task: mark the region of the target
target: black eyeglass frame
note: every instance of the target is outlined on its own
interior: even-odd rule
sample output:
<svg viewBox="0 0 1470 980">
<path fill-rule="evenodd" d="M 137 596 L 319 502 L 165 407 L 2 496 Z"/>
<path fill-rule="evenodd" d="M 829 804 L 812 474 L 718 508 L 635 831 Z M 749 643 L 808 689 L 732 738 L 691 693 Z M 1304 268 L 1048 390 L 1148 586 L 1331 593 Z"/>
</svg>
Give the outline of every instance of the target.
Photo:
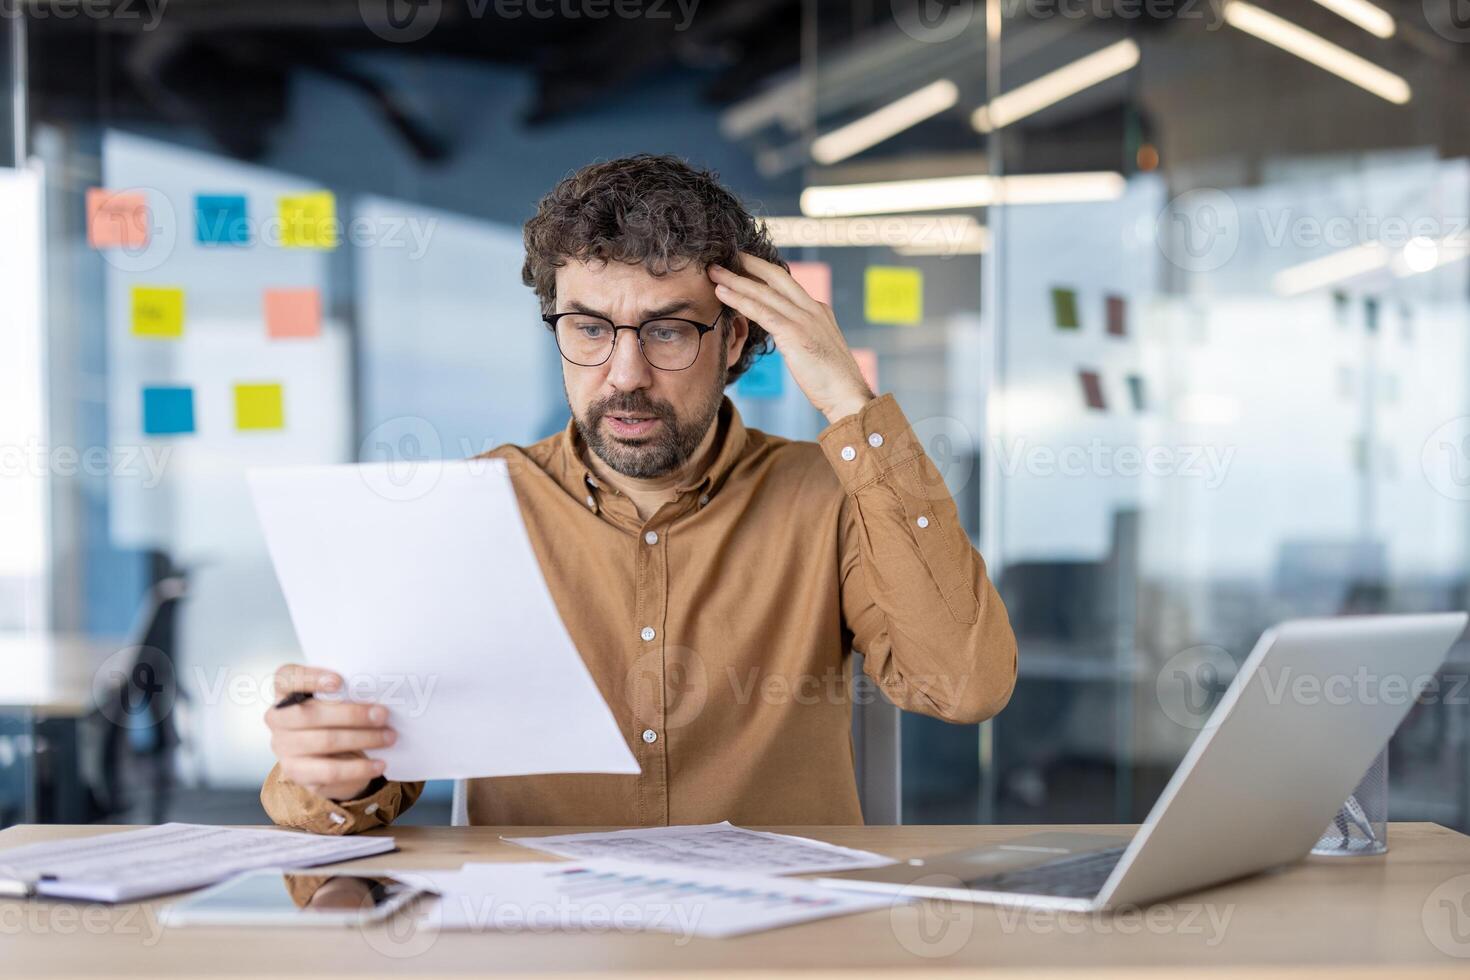
<svg viewBox="0 0 1470 980">
<path fill-rule="evenodd" d="M 551 333 L 561 355 L 567 362 L 576 366 L 595 367 L 607 363 L 615 352 L 619 331 L 632 330 L 638 338 L 640 353 L 650 366 L 660 371 L 677 372 L 690 369 L 696 362 L 702 350 L 703 336 L 714 330 L 730 308 L 723 305 L 715 319 L 708 324 L 679 317 L 658 317 L 647 320 L 637 325 L 617 325 L 607 318 L 599 315 L 584 313 L 580 311 L 569 311 L 543 315 L 541 319 Z M 581 316 L 595 318 L 610 325 L 614 335 L 606 357 L 601 361 L 591 364 L 586 364 L 572 359 L 561 349 L 556 327 L 557 321 L 566 316 Z M 651 324 L 671 321 L 690 325 L 697 330 L 698 336 L 695 354 L 688 365 L 682 368 L 665 368 L 654 363 L 647 355 L 642 330 Z"/>
</svg>

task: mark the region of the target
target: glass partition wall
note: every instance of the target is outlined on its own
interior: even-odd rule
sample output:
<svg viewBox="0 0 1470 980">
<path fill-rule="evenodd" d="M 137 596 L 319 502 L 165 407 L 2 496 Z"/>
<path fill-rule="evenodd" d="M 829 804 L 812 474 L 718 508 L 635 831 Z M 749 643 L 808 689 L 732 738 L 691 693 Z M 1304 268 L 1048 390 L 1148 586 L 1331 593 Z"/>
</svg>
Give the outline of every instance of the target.
<svg viewBox="0 0 1470 980">
<path fill-rule="evenodd" d="M 882 389 L 896 392 L 958 493 L 969 531 L 984 553 L 1020 639 L 1020 681 L 1010 707 L 989 725 L 964 727 L 903 718 L 903 811 L 908 822 L 1141 820 L 1261 630 L 1289 616 L 1465 608 L 1470 481 L 1470 118 L 1464 111 L 1468 37 L 1424 4 L 1349 5 L 1364 23 L 1314 3 L 1172 5 L 895 2 L 873 9 L 815 3 L 801 92 L 782 105 L 807 110 L 801 151 L 767 143 L 767 166 L 802 166 L 804 214 L 846 234 L 948 222 L 973 228 L 972 237 L 911 245 L 826 243 L 811 255 L 832 264 L 834 304 L 852 340 L 876 352 Z M 1470 827 L 1464 651 L 1458 652 L 1391 745 L 1393 816 Z M 923 293 L 910 318 L 873 316 L 871 276 L 902 267 Z"/>
</svg>

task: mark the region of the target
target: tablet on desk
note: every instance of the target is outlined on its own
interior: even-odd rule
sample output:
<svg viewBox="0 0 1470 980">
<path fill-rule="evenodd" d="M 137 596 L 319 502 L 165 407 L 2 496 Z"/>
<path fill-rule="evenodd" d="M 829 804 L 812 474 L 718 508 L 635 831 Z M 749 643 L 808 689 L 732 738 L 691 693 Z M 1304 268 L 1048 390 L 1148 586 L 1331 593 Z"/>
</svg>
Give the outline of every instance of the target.
<svg viewBox="0 0 1470 980">
<path fill-rule="evenodd" d="M 353 926 L 382 920 L 428 892 L 390 877 L 269 870 L 247 872 L 165 908 L 162 918 L 167 926 Z"/>
</svg>

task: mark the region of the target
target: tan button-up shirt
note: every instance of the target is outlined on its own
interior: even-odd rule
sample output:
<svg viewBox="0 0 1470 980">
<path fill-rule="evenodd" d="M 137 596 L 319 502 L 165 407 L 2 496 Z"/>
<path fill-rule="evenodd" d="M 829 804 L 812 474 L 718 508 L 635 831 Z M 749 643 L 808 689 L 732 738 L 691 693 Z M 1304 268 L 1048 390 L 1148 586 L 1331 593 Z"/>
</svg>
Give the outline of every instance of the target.
<svg viewBox="0 0 1470 980">
<path fill-rule="evenodd" d="M 575 427 L 527 447 L 503 446 L 487 454 L 507 460 L 526 527 L 559 612 L 641 767 L 640 775 L 564 774 L 478 779 L 468 785 L 470 822 L 495 825 L 663 825 L 722 821 L 753 825 L 860 824 L 852 748 L 850 650 L 864 653 L 863 670 L 901 708 L 956 722 L 983 721 L 1005 706 L 1016 678 L 1016 646 L 1006 612 L 963 528 L 952 498 L 891 395 L 824 429 L 815 445 L 746 429 L 732 403 L 724 401 L 713 464 L 645 522 L 628 499 L 594 479 Z M 276 823 L 324 833 L 350 833 L 387 824 L 418 797 L 422 783 L 381 783 L 361 799 L 334 803 L 285 780 L 273 770 L 261 798 Z"/>
</svg>

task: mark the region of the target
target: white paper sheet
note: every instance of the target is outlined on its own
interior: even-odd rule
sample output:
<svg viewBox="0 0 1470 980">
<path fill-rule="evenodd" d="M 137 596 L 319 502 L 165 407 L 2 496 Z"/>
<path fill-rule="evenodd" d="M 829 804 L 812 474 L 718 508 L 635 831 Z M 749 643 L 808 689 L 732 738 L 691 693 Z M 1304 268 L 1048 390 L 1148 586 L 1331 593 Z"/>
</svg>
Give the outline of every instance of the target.
<svg viewBox="0 0 1470 980">
<path fill-rule="evenodd" d="M 330 837 L 280 830 L 249 829 L 170 823 L 142 829 L 31 845 L 0 851 L 0 880 L 31 882 L 42 896 L 106 902 L 126 901 L 206 886 L 243 871 L 265 868 L 301 868 L 364 857 L 393 850 L 396 845 L 392 837 Z"/>
<path fill-rule="evenodd" d="M 662 931 L 680 936 L 727 937 L 834 916 L 889 907 L 894 897 L 842 891 L 801 880 L 738 872 L 601 862 L 466 864 L 460 874 L 437 873 L 435 881 L 442 898 L 424 912 L 424 926 L 443 930 L 488 931 L 531 931 L 576 930 L 606 932 Z"/>
<path fill-rule="evenodd" d="M 503 839 L 529 848 L 579 860 L 608 860 L 774 874 L 791 874 L 871 868 L 894 863 L 892 858 L 805 838 L 743 829 L 727 823 L 675 826 L 539 837 L 529 836 Z"/>
<path fill-rule="evenodd" d="M 387 704 L 398 742 L 367 754 L 387 761 L 385 776 L 398 781 L 554 773 L 639 773 L 639 766 L 560 619 L 527 536 L 504 460 L 477 460 L 464 462 L 393 463 L 251 471 L 250 480 L 271 555 L 305 656 L 311 664 L 335 670 L 348 679 L 348 697 Z"/>
</svg>

